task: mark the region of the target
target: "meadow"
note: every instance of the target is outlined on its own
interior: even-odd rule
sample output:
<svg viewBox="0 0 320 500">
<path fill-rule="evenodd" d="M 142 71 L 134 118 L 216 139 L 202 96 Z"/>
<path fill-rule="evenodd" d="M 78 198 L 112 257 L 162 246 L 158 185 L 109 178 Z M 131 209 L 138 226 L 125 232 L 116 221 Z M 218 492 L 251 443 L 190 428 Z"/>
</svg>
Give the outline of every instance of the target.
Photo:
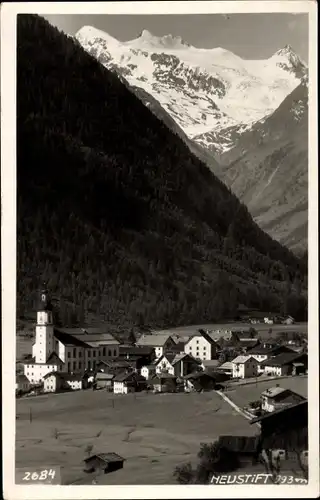
<svg viewBox="0 0 320 500">
<path fill-rule="evenodd" d="M 16 441 L 16 467 L 61 466 L 62 484 L 91 484 L 92 479 L 83 472 L 83 459 L 87 456 L 86 451 L 88 446 L 92 448 L 91 454 L 102 452 L 116 452 L 125 458 L 124 468 L 111 474 L 100 475 L 96 480 L 96 484 L 174 484 L 173 472 L 176 465 L 189 461 L 196 462 L 201 442 L 214 442 L 221 434 L 252 435 L 258 433 L 259 429 L 240 415 L 215 393 L 169 394 L 157 395 L 141 393 L 137 394 L 118 396 L 102 391 L 87 390 L 71 393 L 45 395 L 37 397 L 17 400 Z"/>
</svg>

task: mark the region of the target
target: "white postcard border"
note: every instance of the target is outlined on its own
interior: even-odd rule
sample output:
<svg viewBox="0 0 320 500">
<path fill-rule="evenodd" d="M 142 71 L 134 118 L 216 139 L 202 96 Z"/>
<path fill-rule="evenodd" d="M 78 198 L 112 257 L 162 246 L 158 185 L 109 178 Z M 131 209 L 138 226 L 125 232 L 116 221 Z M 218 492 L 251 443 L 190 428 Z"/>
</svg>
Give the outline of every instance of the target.
<svg viewBox="0 0 320 500">
<path fill-rule="evenodd" d="M 319 329 L 318 312 L 318 197 L 317 102 L 317 5 L 315 1 L 255 1 L 127 2 L 6 3 L 1 5 L 1 153 L 2 249 L 2 378 L 3 416 L 2 423 L 4 496 L 6 500 L 66 499 L 137 498 L 202 498 L 223 497 L 234 498 L 279 497 L 300 498 L 317 497 L 319 492 L 319 424 L 318 407 L 319 381 L 318 335 Z M 309 259 L 309 311 L 308 334 L 313 346 L 309 350 L 309 373 L 308 377 L 309 403 L 309 468 L 310 478 L 308 486 L 293 487 L 279 485 L 261 486 L 257 484 L 254 488 L 245 485 L 231 486 L 204 485 L 140 486 L 23 486 L 14 484 L 15 440 L 15 389 L 16 311 L 16 102 L 15 94 L 16 70 L 16 14 L 21 13 L 58 14 L 167 14 L 256 13 L 270 12 L 309 13 L 309 78 L 310 82 L 309 103 L 309 235 L 308 243 Z"/>
</svg>

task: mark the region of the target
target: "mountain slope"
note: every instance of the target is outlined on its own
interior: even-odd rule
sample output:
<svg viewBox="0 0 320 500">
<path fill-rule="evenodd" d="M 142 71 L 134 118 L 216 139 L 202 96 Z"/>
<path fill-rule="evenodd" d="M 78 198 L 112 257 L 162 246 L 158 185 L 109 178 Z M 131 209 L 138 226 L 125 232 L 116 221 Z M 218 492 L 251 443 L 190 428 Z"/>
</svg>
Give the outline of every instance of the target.
<svg viewBox="0 0 320 500">
<path fill-rule="evenodd" d="M 162 37 L 155 37 L 145 29 L 137 39 L 126 42 L 122 42 L 101 31 L 89 26 L 85 26 L 74 36 L 83 47 L 109 69 L 118 70 L 131 85 L 142 88 L 154 97 L 189 137 L 212 152 L 220 154 L 233 146 L 235 138 L 255 122 L 274 111 L 288 94 L 298 85 L 306 70 L 305 66 L 289 46 L 277 52 L 269 60 L 247 61 L 222 48 L 202 49 L 191 46 L 179 38 L 169 35 Z"/>
<path fill-rule="evenodd" d="M 58 308 L 66 325 L 94 320 L 108 322 L 112 331 L 123 331 L 134 325 L 166 326 L 211 321 L 233 314 L 238 303 L 278 311 L 283 305 L 297 316 L 306 317 L 306 302 L 292 283 L 304 279 L 305 269 L 301 261 L 259 229 L 246 209 L 221 181 L 217 179 L 203 163 L 192 154 L 184 142 L 164 125 L 117 77 L 100 64 L 71 39 L 63 35 L 38 16 L 18 15 L 17 61 L 18 67 L 17 89 L 18 281 L 18 311 L 21 316 L 32 307 L 39 279 L 45 279 L 60 301 Z"/>
<path fill-rule="evenodd" d="M 305 251 L 307 244 L 308 192 L 308 87 L 306 83 L 301 83 L 284 101 L 275 112 L 265 119 L 256 123 L 252 129 L 242 135 L 238 142 L 237 146 L 221 156 L 220 161 L 223 166 L 219 175 L 239 198 L 248 206 L 250 212 L 261 227 L 283 244 L 297 251 Z"/>
</svg>

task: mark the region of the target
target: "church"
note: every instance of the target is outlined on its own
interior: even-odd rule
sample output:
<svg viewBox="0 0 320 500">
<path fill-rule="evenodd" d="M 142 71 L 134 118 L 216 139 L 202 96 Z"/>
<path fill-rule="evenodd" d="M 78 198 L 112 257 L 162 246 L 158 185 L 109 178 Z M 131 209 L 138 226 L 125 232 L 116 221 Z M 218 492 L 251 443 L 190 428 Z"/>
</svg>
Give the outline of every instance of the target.
<svg viewBox="0 0 320 500">
<path fill-rule="evenodd" d="M 40 293 L 35 331 L 35 342 L 32 347 L 32 360 L 24 363 L 24 373 L 31 384 L 36 384 L 42 382 L 44 376 L 49 373 L 57 371 L 68 373 L 82 373 L 88 370 L 95 370 L 97 362 L 110 360 L 118 358 L 120 342 L 103 328 L 59 328 L 54 326 L 52 307 L 48 290 L 44 288 Z"/>
</svg>

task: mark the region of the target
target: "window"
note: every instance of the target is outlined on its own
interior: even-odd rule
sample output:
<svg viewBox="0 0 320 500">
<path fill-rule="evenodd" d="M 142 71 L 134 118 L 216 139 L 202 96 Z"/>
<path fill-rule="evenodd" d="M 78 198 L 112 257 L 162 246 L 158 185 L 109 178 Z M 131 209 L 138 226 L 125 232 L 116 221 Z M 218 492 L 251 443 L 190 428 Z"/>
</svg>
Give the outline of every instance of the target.
<svg viewBox="0 0 320 500">
<path fill-rule="evenodd" d="M 80 351 L 79 354 L 79 358 L 82 358 L 82 351 Z"/>
<path fill-rule="evenodd" d="M 117 351 L 118 350 L 114 349 L 114 356 L 117 356 Z"/>
<path fill-rule="evenodd" d="M 111 358 L 112 354 L 111 349 L 109 349 L 108 352 L 108 356 L 110 356 Z"/>
<path fill-rule="evenodd" d="M 82 364 L 83 363 L 79 362 L 79 369 L 82 369 Z"/>
<path fill-rule="evenodd" d="M 68 350 L 67 357 L 70 358 L 71 356 L 71 354 Z"/>
<path fill-rule="evenodd" d="M 96 357 L 96 350 L 93 350 L 93 357 Z"/>
<path fill-rule="evenodd" d="M 70 361 L 67 365 L 67 370 L 69 373 L 71 369 L 71 365 Z"/>
<path fill-rule="evenodd" d="M 196 343 L 199 344 L 199 340 L 196 340 Z"/>
<path fill-rule="evenodd" d="M 74 348 L 73 351 L 73 357 L 76 357 L 76 348 Z"/>
<path fill-rule="evenodd" d="M 107 348 L 103 347 L 103 356 L 106 356 L 106 349 Z"/>
<path fill-rule="evenodd" d="M 76 368 L 76 364 L 77 364 L 75 360 L 73 363 L 73 367 L 74 371 Z"/>
</svg>

